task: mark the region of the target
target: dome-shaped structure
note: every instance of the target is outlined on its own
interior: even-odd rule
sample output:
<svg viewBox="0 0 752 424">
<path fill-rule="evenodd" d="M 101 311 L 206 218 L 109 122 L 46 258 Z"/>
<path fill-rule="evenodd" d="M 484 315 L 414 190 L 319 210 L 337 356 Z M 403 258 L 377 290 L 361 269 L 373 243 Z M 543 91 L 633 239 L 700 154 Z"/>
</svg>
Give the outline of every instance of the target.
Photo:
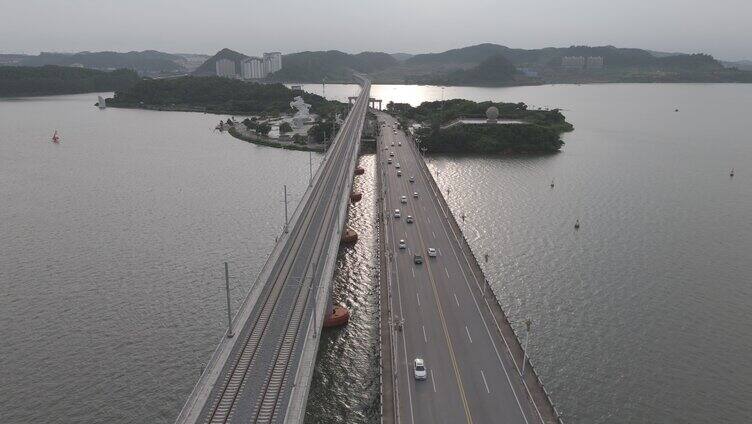
<svg viewBox="0 0 752 424">
<path fill-rule="evenodd" d="M 496 120 L 499 116 L 499 111 L 497 107 L 493 106 L 492 106 L 487 109 L 486 114 L 488 120 Z"/>
</svg>

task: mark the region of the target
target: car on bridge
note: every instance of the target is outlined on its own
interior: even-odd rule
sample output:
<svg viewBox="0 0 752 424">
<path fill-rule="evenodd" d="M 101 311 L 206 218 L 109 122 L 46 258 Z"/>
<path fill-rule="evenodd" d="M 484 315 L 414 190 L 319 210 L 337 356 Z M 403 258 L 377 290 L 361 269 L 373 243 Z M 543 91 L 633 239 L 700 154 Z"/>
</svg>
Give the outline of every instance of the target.
<svg viewBox="0 0 752 424">
<path fill-rule="evenodd" d="M 389 155 L 390 157 L 394 157 L 394 152 L 392 151 L 390 151 Z"/>
<path fill-rule="evenodd" d="M 413 217 L 410 215 L 409 214 L 406 218 L 406 221 L 409 225 L 409 223 L 413 223 L 414 221 Z"/>
<path fill-rule="evenodd" d="M 388 159 L 387 163 L 390 164 L 392 164 L 392 158 L 388 158 Z"/>
<path fill-rule="evenodd" d="M 399 249 L 406 249 L 407 246 L 405 241 L 406 240 L 402 239 L 400 240 L 399 241 Z"/>
<path fill-rule="evenodd" d="M 424 359 L 415 357 L 414 362 L 414 378 L 417 380 L 427 380 L 427 370 L 425 366 Z"/>
<path fill-rule="evenodd" d="M 422 264 L 423 262 L 423 257 L 420 255 L 414 255 L 414 263 L 417 264 Z"/>
<path fill-rule="evenodd" d="M 395 164 L 395 168 L 398 169 L 401 167 L 399 163 L 398 162 Z"/>
<path fill-rule="evenodd" d="M 403 204 L 406 204 L 407 202 L 407 197 L 405 196 L 401 196 L 400 202 Z"/>
<path fill-rule="evenodd" d="M 397 177 L 401 177 L 402 175 L 402 173 L 399 169 L 397 172 Z"/>
<path fill-rule="evenodd" d="M 428 256 L 431 257 L 436 257 L 437 255 L 437 251 L 435 248 L 429 247 L 427 250 Z"/>
<path fill-rule="evenodd" d="M 400 218 L 401 216 L 400 210 L 399 209 L 395 209 L 394 212 L 394 218 Z"/>
<path fill-rule="evenodd" d="M 413 193 L 413 198 L 418 198 L 418 193 L 416 192 Z"/>
</svg>

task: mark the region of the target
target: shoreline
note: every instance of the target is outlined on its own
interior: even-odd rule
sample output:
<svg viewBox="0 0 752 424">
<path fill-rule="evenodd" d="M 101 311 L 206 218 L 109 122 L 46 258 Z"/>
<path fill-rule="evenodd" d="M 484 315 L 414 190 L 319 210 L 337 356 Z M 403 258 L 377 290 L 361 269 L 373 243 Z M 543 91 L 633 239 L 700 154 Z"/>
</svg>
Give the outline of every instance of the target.
<svg viewBox="0 0 752 424">
<path fill-rule="evenodd" d="M 305 151 L 309 151 L 323 153 L 327 151 L 326 146 L 320 144 L 316 145 L 302 145 L 291 142 L 282 142 L 269 138 L 261 139 L 263 138 L 255 138 L 245 135 L 239 133 L 234 127 L 230 127 L 227 131 L 229 134 L 237 139 L 262 146 L 279 148 L 287 150 Z"/>
</svg>

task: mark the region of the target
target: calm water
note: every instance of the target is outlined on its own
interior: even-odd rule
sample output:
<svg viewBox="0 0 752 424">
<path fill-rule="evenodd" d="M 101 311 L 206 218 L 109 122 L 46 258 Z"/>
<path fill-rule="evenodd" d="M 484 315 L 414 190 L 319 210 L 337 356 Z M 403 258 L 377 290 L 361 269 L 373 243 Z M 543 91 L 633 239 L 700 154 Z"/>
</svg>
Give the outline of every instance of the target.
<svg viewBox="0 0 752 424">
<path fill-rule="evenodd" d="M 94 108 L 96 94 L 17 100 L 0 100 L 0 321 L 0 423 L 172 423 L 225 328 L 223 261 L 230 262 L 233 301 L 236 308 L 261 267 L 283 224 L 282 188 L 285 183 L 295 205 L 308 184 L 308 154 L 261 147 L 211 132 L 219 117 L 212 115 Z M 53 129 L 59 129 L 63 142 L 56 146 L 49 141 Z"/>
<path fill-rule="evenodd" d="M 745 123 L 752 106 L 752 85 L 584 85 L 494 89 L 445 88 L 443 97 L 526 102 L 535 106 L 562 107 L 577 130 L 565 137 L 563 153 L 542 157 L 488 158 L 434 158 L 430 164 L 454 211 L 467 214 L 465 229 L 477 254 L 490 253 L 486 271 L 512 320 L 531 317 L 534 323 L 530 349 L 533 360 L 568 422 L 623 423 L 746 422 L 752 414 L 752 331 L 752 141 Z M 211 115 L 93 108 L 96 94 L 0 101 L 0 337 L 0 422 L 172 422 L 224 328 L 222 261 L 230 261 L 235 306 L 239 303 L 266 258 L 282 223 L 281 185 L 287 184 L 295 204 L 308 183 L 308 154 L 255 146 L 210 131 L 219 117 Z M 355 248 L 341 249 L 334 299 L 352 310 L 352 323 L 344 330 L 324 332 L 306 421 L 378 423 L 378 334 L 374 220 L 372 156 L 361 158 L 368 173 L 355 181 L 365 198 L 350 210 L 350 223 L 362 236 Z M 373 97 L 413 103 L 443 98 L 439 86 L 372 86 Z M 354 86 L 326 86 L 327 97 L 344 99 L 358 90 Z M 62 132 L 62 145 L 48 142 L 54 128 Z M 579 217 L 583 227 L 575 233 L 571 225 Z M 306 87 L 321 94 L 321 86 Z"/>
<path fill-rule="evenodd" d="M 481 158 L 434 157 L 430 165 L 456 215 L 466 213 L 465 231 L 477 255 L 490 254 L 485 269 L 511 319 L 518 322 L 529 316 L 534 322 L 530 351 L 537 368 L 568 422 L 597 423 L 659 422 L 664 423 L 748 422 L 752 413 L 752 137 L 748 124 L 752 101 L 752 85 L 571 85 L 493 89 L 445 88 L 444 97 L 521 102 L 544 107 L 561 107 L 577 130 L 566 135 L 563 153 L 541 157 Z M 374 86 L 372 97 L 415 104 L 442 98 L 440 87 Z M 327 95 L 342 98 L 355 88 L 348 86 L 326 86 Z M 579 218 L 583 226 L 575 232 L 572 224 Z M 729 168 L 736 167 L 736 177 L 729 178 Z"/>
</svg>

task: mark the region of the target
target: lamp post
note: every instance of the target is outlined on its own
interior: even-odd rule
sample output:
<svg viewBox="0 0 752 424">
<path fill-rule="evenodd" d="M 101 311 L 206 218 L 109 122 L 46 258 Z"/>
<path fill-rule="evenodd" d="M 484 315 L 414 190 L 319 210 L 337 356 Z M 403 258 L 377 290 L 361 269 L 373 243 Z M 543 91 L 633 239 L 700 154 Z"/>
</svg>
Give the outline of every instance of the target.
<svg viewBox="0 0 752 424">
<path fill-rule="evenodd" d="M 527 361 L 528 353 L 528 347 L 530 335 L 531 321 L 529 318 L 524 321 L 526 328 L 526 340 L 525 347 L 523 353 L 523 363 L 521 372 L 520 376 L 524 381 L 525 370 L 525 366 Z"/>
</svg>

